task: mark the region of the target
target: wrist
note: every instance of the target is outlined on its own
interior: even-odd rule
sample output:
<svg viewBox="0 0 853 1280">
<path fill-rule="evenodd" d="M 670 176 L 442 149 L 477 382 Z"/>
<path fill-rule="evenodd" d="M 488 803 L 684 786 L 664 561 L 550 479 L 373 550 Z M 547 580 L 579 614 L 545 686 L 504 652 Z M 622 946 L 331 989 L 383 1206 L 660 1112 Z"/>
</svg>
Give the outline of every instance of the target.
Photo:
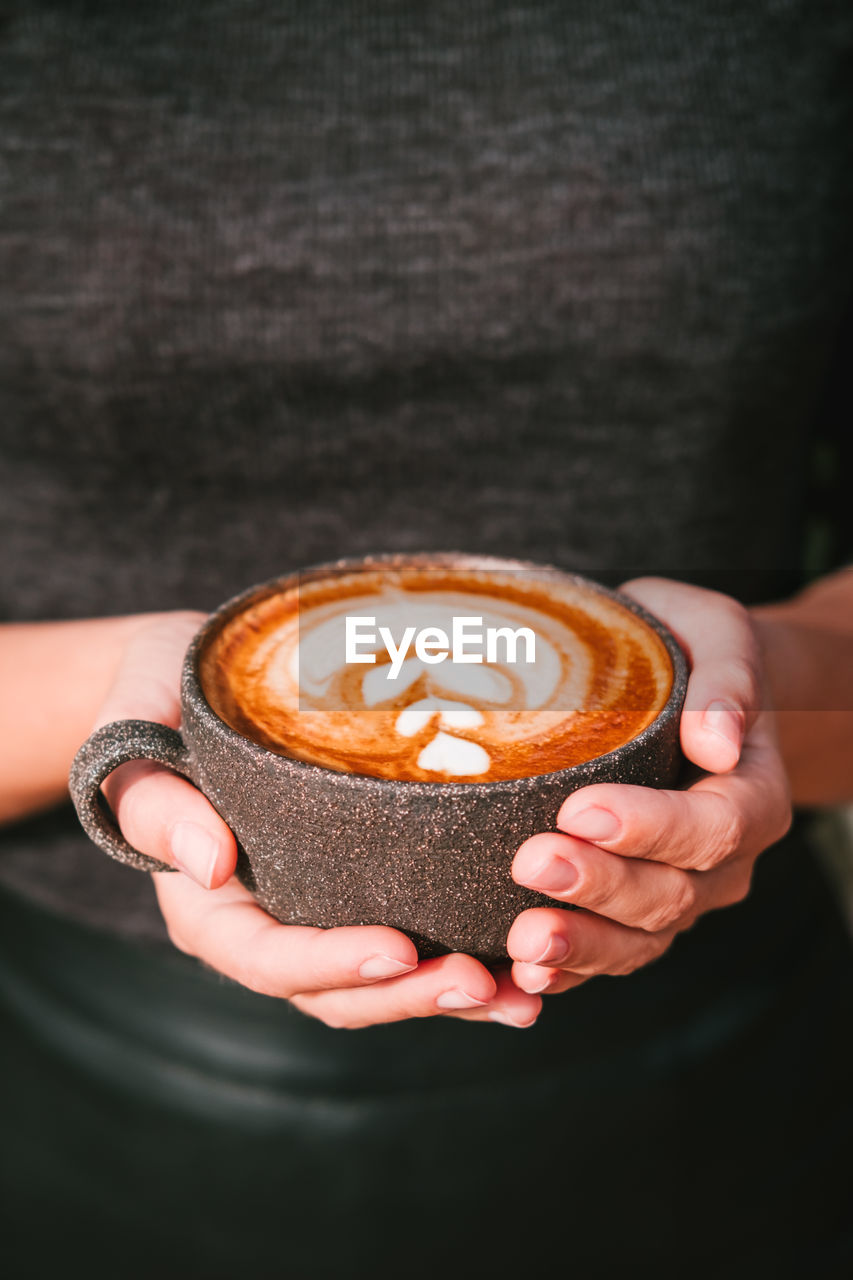
<svg viewBox="0 0 853 1280">
<path fill-rule="evenodd" d="M 66 798 L 68 770 L 77 748 L 90 733 L 99 708 L 112 683 L 124 653 L 133 636 L 159 615 L 141 614 L 107 618 L 10 624 L 0 627 L 0 669 L 3 673 L 0 702 L 0 822 L 10 822 L 60 803 Z"/>
<path fill-rule="evenodd" d="M 841 805 L 853 801 L 853 604 L 849 592 L 853 577 L 840 584 L 834 578 L 825 592 L 821 584 L 793 600 L 751 610 L 752 618 L 764 661 L 770 704 L 775 708 L 780 744 L 795 804 L 803 806 Z"/>
</svg>

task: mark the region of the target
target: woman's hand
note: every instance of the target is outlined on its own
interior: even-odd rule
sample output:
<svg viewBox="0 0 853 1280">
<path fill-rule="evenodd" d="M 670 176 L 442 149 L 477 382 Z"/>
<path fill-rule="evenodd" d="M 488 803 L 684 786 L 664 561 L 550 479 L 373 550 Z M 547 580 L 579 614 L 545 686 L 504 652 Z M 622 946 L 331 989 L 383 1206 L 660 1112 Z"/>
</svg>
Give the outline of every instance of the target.
<svg viewBox="0 0 853 1280">
<path fill-rule="evenodd" d="M 415 946 L 403 933 L 380 925 L 327 929 L 281 925 L 265 912 L 234 876 L 237 852 L 233 834 L 203 795 L 187 781 L 148 761 L 121 766 L 103 786 L 124 837 L 139 850 L 179 869 L 183 874 L 161 873 L 153 876 L 159 904 L 174 945 L 254 991 L 290 1000 L 297 1008 L 332 1027 L 356 1027 L 441 1014 L 520 1027 L 533 1024 L 541 1008 L 541 998 L 522 992 L 510 979 L 508 968 L 495 975 L 471 956 L 456 954 L 419 962 Z M 94 727 L 125 718 L 151 719 L 177 728 L 180 720 L 179 675 L 185 649 L 204 618 L 200 614 L 178 613 L 158 616 L 132 633 Z"/>
<path fill-rule="evenodd" d="M 508 936 L 514 982 L 527 993 L 558 993 L 600 974 L 626 974 L 658 958 L 677 936 L 705 912 L 741 901 L 748 893 L 757 855 L 784 835 L 791 822 L 789 788 L 768 703 L 758 642 L 746 609 L 724 595 L 661 579 L 638 579 L 621 588 L 666 623 L 684 646 L 692 666 L 681 724 L 681 742 L 685 757 L 707 773 L 685 791 L 667 791 L 635 786 L 597 784 L 571 794 L 557 816 L 558 831 L 534 835 L 518 849 L 512 871 L 515 881 L 580 909 L 540 908 L 525 911 L 514 922 Z"/>
</svg>

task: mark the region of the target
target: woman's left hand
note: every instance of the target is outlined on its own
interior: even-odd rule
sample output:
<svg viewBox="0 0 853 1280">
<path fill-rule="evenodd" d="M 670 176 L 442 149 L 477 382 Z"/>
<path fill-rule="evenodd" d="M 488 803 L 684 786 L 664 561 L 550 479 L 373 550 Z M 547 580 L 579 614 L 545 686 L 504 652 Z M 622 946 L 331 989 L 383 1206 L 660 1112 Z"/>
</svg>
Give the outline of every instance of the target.
<svg viewBox="0 0 853 1280">
<path fill-rule="evenodd" d="M 571 794 L 558 812 L 557 831 L 533 835 L 518 849 L 511 871 L 516 882 L 553 897 L 556 907 L 526 910 L 513 923 L 507 941 L 514 983 L 527 993 L 560 993 L 598 974 L 624 975 L 658 958 L 678 935 L 706 912 L 738 902 L 748 894 L 757 855 L 784 835 L 792 821 L 789 789 L 765 689 L 759 646 L 747 610 L 728 596 L 662 579 L 635 579 L 621 588 L 668 625 L 685 649 L 692 668 L 680 727 L 684 756 L 706 773 L 685 790 L 666 791 L 630 785 L 596 784 Z M 571 904 L 580 910 L 564 911 L 559 904 Z"/>
</svg>

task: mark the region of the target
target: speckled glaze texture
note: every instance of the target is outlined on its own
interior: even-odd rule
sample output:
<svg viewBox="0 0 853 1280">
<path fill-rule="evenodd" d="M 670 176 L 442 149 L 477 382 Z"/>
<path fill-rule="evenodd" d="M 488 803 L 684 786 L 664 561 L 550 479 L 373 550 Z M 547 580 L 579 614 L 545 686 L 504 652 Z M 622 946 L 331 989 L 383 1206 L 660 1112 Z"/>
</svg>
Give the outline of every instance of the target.
<svg viewBox="0 0 853 1280">
<path fill-rule="evenodd" d="M 254 597 L 282 587 L 292 578 L 258 586 L 222 606 L 205 624 L 187 651 L 182 678 L 182 733 L 138 720 L 108 725 L 83 744 L 71 773 L 71 793 L 85 829 L 98 845 L 119 860 L 143 869 L 168 869 L 132 849 L 119 835 L 99 795 L 100 781 L 120 763 L 145 756 L 190 777 L 233 829 L 240 848 L 238 875 L 268 912 L 283 922 L 328 927 L 382 922 L 411 935 L 422 957 L 458 949 L 491 963 L 506 960 L 505 939 L 514 917 L 529 906 L 554 905 L 552 900 L 514 884 L 509 870 L 518 844 L 536 832 L 554 829 L 557 811 L 568 794 L 594 782 L 611 781 L 666 788 L 675 782 L 680 768 L 679 719 L 687 682 L 687 664 L 675 640 L 660 623 L 624 597 L 617 597 L 651 624 L 667 645 L 674 667 L 673 689 L 661 715 L 639 736 L 621 748 L 583 764 L 551 774 L 489 783 L 427 783 L 389 780 L 332 771 L 271 752 L 232 730 L 211 711 L 198 682 L 198 658 L 209 635 Z M 466 567 L 542 569 L 522 562 L 450 555 L 369 558 L 368 564 L 454 563 Z M 311 574 L 355 567 L 361 560 L 314 567 Z"/>
</svg>

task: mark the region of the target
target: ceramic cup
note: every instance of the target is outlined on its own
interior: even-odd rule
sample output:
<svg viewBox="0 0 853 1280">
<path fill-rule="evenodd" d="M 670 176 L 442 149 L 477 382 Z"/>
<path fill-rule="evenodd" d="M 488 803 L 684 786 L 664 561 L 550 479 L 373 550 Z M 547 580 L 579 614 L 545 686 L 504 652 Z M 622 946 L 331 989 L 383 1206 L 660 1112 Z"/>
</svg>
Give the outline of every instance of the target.
<svg viewBox="0 0 853 1280">
<path fill-rule="evenodd" d="M 579 765 L 543 775 L 481 783 L 400 781 L 340 772 L 275 753 L 233 730 L 211 710 L 199 681 L 199 659 L 209 638 L 231 617 L 258 598 L 311 578 L 371 566 L 455 566 L 554 574 L 562 571 L 521 561 L 447 554 L 382 556 L 336 561 L 257 586 L 222 605 L 204 624 L 188 648 L 182 669 L 182 731 L 144 720 L 124 720 L 102 727 L 83 744 L 73 763 L 69 788 L 81 822 L 94 844 L 120 862 L 149 872 L 173 869 L 134 849 L 121 835 L 99 789 L 102 782 L 117 767 L 132 760 L 151 759 L 185 777 L 201 790 L 232 829 L 239 847 L 237 875 L 269 913 L 282 922 L 326 927 L 378 923 L 401 929 L 414 940 L 422 957 L 453 951 L 470 953 L 487 963 L 506 960 L 506 936 L 514 918 L 526 908 L 554 904 L 552 899 L 514 884 L 509 870 L 517 847 L 532 834 L 554 829 L 557 812 L 569 793 L 599 781 L 666 787 L 673 785 L 680 769 L 679 720 L 687 683 L 687 662 L 675 639 L 662 624 L 630 599 L 571 573 L 565 577 L 622 602 L 660 635 L 672 660 L 674 679 L 665 708 L 645 730 L 620 748 Z"/>
</svg>

